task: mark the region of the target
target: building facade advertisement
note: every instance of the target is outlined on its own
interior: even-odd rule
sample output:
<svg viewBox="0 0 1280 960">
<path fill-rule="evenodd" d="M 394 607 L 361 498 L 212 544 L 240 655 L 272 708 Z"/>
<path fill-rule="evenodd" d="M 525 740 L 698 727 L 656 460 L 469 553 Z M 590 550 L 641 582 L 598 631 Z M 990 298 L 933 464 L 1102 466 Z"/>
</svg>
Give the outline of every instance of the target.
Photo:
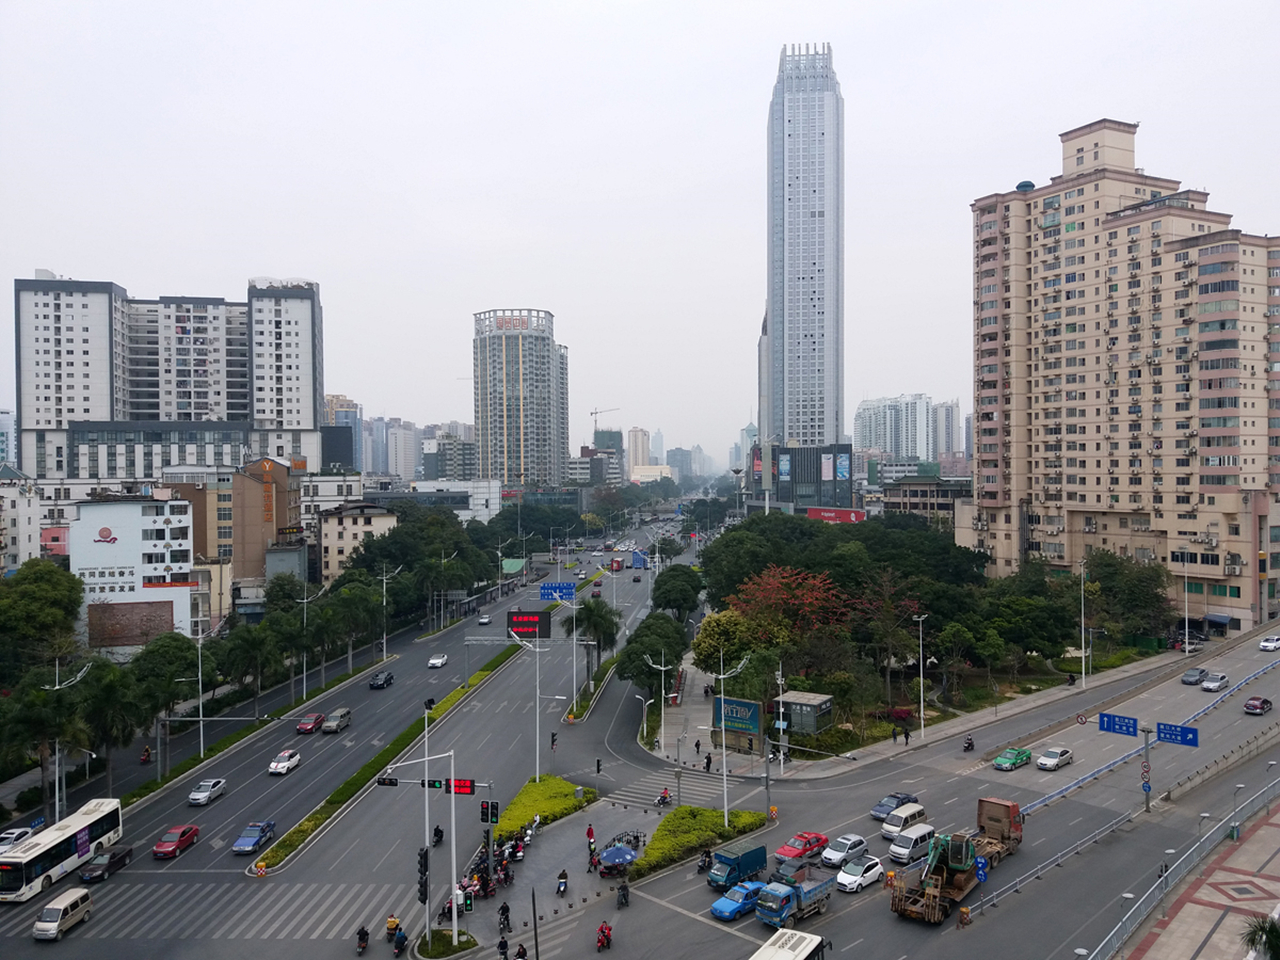
<svg viewBox="0 0 1280 960">
<path fill-rule="evenodd" d="M 821 455 L 821 479 L 824 481 L 831 481 L 833 478 L 833 455 L 829 453 L 825 453 Z"/>
<path fill-rule="evenodd" d="M 718 696 L 714 697 L 712 725 L 728 731 L 756 735 L 760 734 L 760 704 L 756 702 Z M 723 700 L 724 721 L 722 725 L 721 718 L 721 704 Z"/>
<path fill-rule="evenodd" d="M 836 456 L 836 480 L 849 480 L 851 469 L 851 458 L 849 454 L 845 453 L 841 453 Z"/>
<path fill-rule="evenodd" d="M 788 454 L 780 454 L 778 460 L 778 473 L 780 481 L 789 481 L 791 473 L 791 456 Z"/>
<path fill-rule="evenodd" d="M 861 522 L 866 519 L 866 512 L 862 510 L 839 508 L 828 508 L 808 507 L 807 516 L 812 519 L 817 519 L 831 523 L 852 523 Z"/>
</svg>

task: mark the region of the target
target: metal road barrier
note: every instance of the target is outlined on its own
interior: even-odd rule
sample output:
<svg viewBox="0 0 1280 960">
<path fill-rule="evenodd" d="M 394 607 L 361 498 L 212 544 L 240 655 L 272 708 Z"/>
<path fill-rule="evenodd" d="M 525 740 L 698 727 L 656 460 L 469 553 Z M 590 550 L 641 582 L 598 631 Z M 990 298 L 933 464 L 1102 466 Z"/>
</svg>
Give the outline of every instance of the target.
<svg viewBox="0 0 1280 960">
<path fill-rule="evenodd" d="M 1280 779 L 1277 779 L 1233 809 L 1232 814 L 1220 821 L 1192 846 L 1143 894 L 1135 899 L 1132 906 L 1119 923 L 1089 955 L 1089 960 L 1108 960 L 1117 954 L 1150 913 L 1158 907 L 1166 894 L 1185 877 L 1224 840 L 1238 838 L 1239 825 L 1265 807 L 1269 812 L 1271 802 L 1280 795 Z"/>
</svg>

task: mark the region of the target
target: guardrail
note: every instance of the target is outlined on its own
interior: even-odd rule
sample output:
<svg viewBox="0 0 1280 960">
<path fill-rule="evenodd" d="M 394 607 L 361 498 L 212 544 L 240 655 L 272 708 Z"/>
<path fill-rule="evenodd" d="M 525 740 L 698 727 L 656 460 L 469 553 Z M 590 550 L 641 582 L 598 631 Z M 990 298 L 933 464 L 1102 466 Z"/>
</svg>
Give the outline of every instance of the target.
<svg viewBox="0 0 1280 960">
<path fill-rule="evenodd" d="M 1066 795 L 1074 790 L 1143 754 L 1145 748 L 1141 746 L 1135 748 L 1059 789 L 1022 807 L 1023 813 L 1028 813 Z M 1215 709 L 1246 685 L 1255 679 L 1280 665 L 1280 658 L 1252 673 L 1215 699 L 1210 704 L 1183 721 L 1183 725 L 1188 725 Z M 1161 741 L 1152 744 L 1152 748 L 1157 747 Z"/>
<path fill-rule="evenodd" d="M 1119 923 L 1089 955 L 1089 960 L 1109 960 L 1119 952 L 1132 934 L 1161 902 L 1166 894 L 1221 843 L 1228 839 L 1238 839 L 1239 824 L 1263 808 L 1270 809 L 1270 803 L 1280 795 L 1280 779 L 1277 779 L 1233 809 L 1232 813 L 1209 830 L 1173 864 L 1163 874 L 1144 894 L 1136 898 L 1132 906 Z"/>
</svg>

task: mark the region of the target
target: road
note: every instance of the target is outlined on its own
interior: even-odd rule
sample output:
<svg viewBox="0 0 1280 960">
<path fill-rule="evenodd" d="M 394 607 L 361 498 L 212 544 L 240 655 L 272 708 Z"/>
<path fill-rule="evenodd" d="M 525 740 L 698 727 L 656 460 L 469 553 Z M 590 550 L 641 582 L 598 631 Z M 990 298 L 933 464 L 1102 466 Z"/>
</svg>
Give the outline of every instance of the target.
<svg viewBox="0 0 1280 960">
<path fill-rule="evenodd" d="M 335 770 L 377 750 L 373 738 L 403 729 L 437 685 L 442 692 L 457 682 L 462 641 L 479 633 L 469 624 L 431 643 L 398 648 L 397 683 L 390 691 L 349 690 L 337 695 L 357 711 L 350 738 L 271 737 L 251 758 L 227 757 L 234 791 L 195 819 L 205 831 L 204 843 L 175 863 L 140 861 L 94 893 L 99 905 L 94 921 L 59 946 L 74 953 L 94 940 L 128 940 L 131 956 L 232 956 L 244 940 L 271 940 L 274 952 L 286 958 L 340 949 L 362 919 L 372 928 L 390 909 L 420 925 L 415 859 L 424 826 L 420 787 L 373 788 L 283 872 L 263 880 L 251 880 L 225 848 L 244 821 L 265 815 L 294 820 L 328 790 L 315 767 Z M 540 769 L 595 786 L 595 758 L 602 760 L 601 804 L 548 830 L 535 842 L 510 892 L 519 940 L 532 950 L 530 890 L 539 892 L 540 944 L 545 957 L 588 947 L 593 927 L 606 916 L 617 927 L 618 949 L 646 942 L 657 929 L 675 957 L 691 957 L 709 947 L 728 957 L 745 957 L 770 931 L 750 918 L 726 926 L 706 914 L 713 896 L 692 867 L 683 867 L 634 886 L 632 908 L 616 910 L 609 881 L 585 875 L 581 834 L 588 816 L 602 839 L 624 828 L 650 832 L 659 819 L 650 802 L 663 786 L 674 786 L 671 770 L 634 742 L 641 709 L 628 683 L 611 683 L 585 724 L 560 725 L 561 701 L 543 701 Z M 884 891 L 839 895 L 830 913 L 802 923 L 832 939 L 837 952 L 904 958 L 971 957 L 976 949 L 995 960 L 1027 957 L 1029 931 L 1034 931 L 1036 957 L 1069 958 L 1074 947 L 1096 944 L 1123 911 L 1122 893 L 1150 886 L 1166 849 L 1181 850 L 1197 838 L 1200 810 L 1228 812 L 1234 782 L 1260 786 L 1276 750 L 1138 819 L 979 918 L 969 930 L 902 921 L 890 913 Z M 1077 762 L 1061 772 L 1029 768 L 1003 773 L 961 751 L 958 737 L 857 766 L 831 780 L 774 782 L 771 799 L 783 816 L 763 837 L 772 850 L 798 829 L 864 833 L 877 855 L 888 849 L 865 811 L 887 791 L 904 788 L 919 795 L 939 832 L 971 826 L 978 796 L 1001 796 L 1026 804 L 1137 744 L 1132 738 L 1098 732 L 1096 724 L 1064 730 L 1050 745 L 1072 747 Z M 462 708 L 432 729 L 431 753 L 456 752 L 458 776 L 493 782 L 492 797 L 504 805 L 534 770 L 534 671 L 540 671 L 543 696 L 569 695 L 568 645 L 558 641 L 538 658 L 523 652 Z M 1142 801 L 1134 763 L 1029 816 L 1023 850 L 992 873 L 989 885 L 1001 886 Z M 1198 721 L 1201 749 L 1163 746 L 1152 751 L 1157 791 L 1271 721 L 1241 714 L 1248 695 L 1276 696 L 1280 670 L 1266 675 Z M 1214 696 L 1173 679 L 1114 710 L 1148 722 L 1182 722 Z M 431 818 L 459 837 L 457 858 L 464 862 L 479 841 L 478 795 L 458 803 L 456 827 L 447 820 L 444 794 L 433 794 Z M 976 733 L 980 748 L 1043 725 L 1065 713 L 1061 703 L 1000 721 Z M 177 794 L 127 824 L 134 844 L 148 844 L 165 825 L 187 819 Z M 1275 659 L 1247 644 L 1216 658 L 1211 665 L 1239 678 Z M 267 780 L 264 760 L 284 742 L 302 741 L 304 764 L 287 778 Z M 634 584 L 619 577 L 618 598 L 631 625 L 643 615 L 646 583 Z M 0 912 L 0 934 L 22 956 L 33 904 L 12 920 Z M 685 778 L 685 801 L 719 806 L 719 779 Z M 766 804 L 757 780 L 732 779 L 731 805 L 761 808 Z M 1116 693 L 1112 685 L 1078 692 L 1064 709 L 1094 716 L 1092 705 Z M 481 903 L 467 921 L 485 943 L 494 941 L 493 903 Z M 568 865 L 575 907 L 551 902 L 554 874 Z M 437 891 L 453 873 L 448 843 L 434 853 L 432 873 Z M 448 668 L 428 673 L 421 665 L 435 649 L 450 652 Z M 555 754 L 547 748 L 553 728 L 559 736 Z M 433 763 L 432 777 L 448 773 Z"/>
</svg>

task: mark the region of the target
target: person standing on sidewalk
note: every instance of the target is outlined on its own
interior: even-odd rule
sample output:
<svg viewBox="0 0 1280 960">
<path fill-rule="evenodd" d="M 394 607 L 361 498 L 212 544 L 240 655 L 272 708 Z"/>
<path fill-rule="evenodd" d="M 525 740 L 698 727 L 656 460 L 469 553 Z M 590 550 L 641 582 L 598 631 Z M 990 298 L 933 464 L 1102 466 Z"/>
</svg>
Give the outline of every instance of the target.
<svg viewBox="0 0 1280 960">
<path fill-rule="evenodd" d="M 898 739 L 898 729 L 896 725 L 893 725 L 892 732 L 893 742 L 896 746 Z"/>
<path fill-rule="evenodd" d="M 712 762 L 712 756 L 710 752 L 705 755 L 704 762 L 704 768 L 705 772 L 710 773 Z"/>
<path fill-rule="evenodd" d="M 910 731 L 908 728 L 904 728 L 903 732 L 904 742 L 904 746 L 909 746 L 910 738 Z"/>
<path fill-rule="evenodd" d="M 696 739 L 694 747 L 695 751 L 695 755 L 699 754 L 701 753 L 700 746 L 700 739 Z"/>
<path fill-rule="evenodd" d="M 588 842 L 589 847 L 594 848 L 594 840 L 595 836 L 592 824 L 589 823 L 586 833 L 586 837 Z"/>
</svg>

